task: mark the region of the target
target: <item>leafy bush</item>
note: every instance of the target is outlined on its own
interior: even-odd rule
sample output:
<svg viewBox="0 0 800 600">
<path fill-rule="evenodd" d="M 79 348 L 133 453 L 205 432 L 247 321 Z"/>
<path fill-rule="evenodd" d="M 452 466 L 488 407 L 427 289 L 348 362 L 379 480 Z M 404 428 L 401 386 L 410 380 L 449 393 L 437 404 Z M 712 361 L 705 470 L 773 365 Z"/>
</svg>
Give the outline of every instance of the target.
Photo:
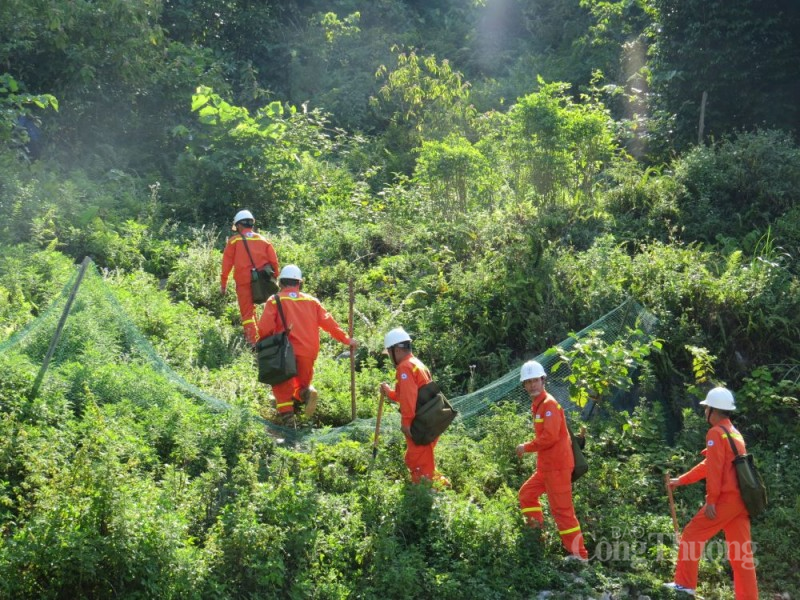
<svg viewBox="0 0 800 600">
<path fill-rule="evenodd" d="M 768 130 L 752 133 L 743 133 L 714 145 L 696 147 L 675 162 L 675 180 L 686 190 L 679 199 L 685 240 L 701 240 L 713 243 L 726 237 L 741 238 L 755 228 L 762 231 L 797 203 L 800 184 L 800 150 L 792 139 L 781 131 Z"/>
<path fill-rule="evenodd" d="M 681 215 L 678 206 L 678 199 L 682 189 L 680 183 L 671 175 L 653 167 L 642 169 L 635 163 L 619 161 L 603 173 L 609 180 L 601 198 L 602 205 L 614 217 L 613 230 L 617 238 L 624 241 L 635 241 L 652 239 L 667 242 L 674 233 L 679 225 Z"/>
<path fill-rule="evenodd" d="M 719 371 L 720 379 L 733 381 L 743 376 L 756 363 L 782 363 L 785 348 L 793 348 L 797 338 L 794 332 L 798 325 L 794 319 L 781 316 L 797 314 L 794 307 L 797 297 L 783 292 L 796 286 L 795 278 L 779 265 L 756 256 L 748 261 L 741 251 L 734 251 L 725 259 L 696 245 L 685 246 L 667 245 L 657 242 L 640 246 L 633 258 L 611 235 L 598 240 L 593 248 L 583 253 L 565 252 L 559 257 L 556 272 L 556 294 L 562 303 L 582 315 L 581 322 L 589 322 L 619 303 L 628 293 L 643 302 L 660 321 L 658 331 L 662 331 L 668 358 L 679 372 L 690 372 L 685 346 L 718 347 L 722 367 Z"/>
</svg>

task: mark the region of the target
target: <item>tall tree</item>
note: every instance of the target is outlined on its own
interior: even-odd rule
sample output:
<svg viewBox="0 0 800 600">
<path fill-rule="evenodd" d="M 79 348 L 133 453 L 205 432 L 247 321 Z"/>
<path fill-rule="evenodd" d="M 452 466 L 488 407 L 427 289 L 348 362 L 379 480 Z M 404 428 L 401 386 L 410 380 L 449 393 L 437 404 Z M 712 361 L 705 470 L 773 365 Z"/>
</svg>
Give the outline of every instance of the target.
<svg viewBox="0 0 800 600">
<path fill-rule="evenodd" d="M 657 106 L 675 117 L 674 144 L 679 148 L 697 140 L 703 92 L 707 92 L 707 106 L 705 110 L 705 138 L 718 137 L 732 131 L 767 126 L 797 131 L 800 126 L 800 79 L 796 77 L 800 56 L 800 5 L 794 0 L 651 0 L 656 13 L 650 64 Z"/>
<path fill-rule="evenodd" d="M 60 154 L 66 162 L 85 159 L 90 155 L 106 169 L 110 166 L 148 171 L 158 161 L 168 143 L 168 131 L 186 108 L 198 78 L 206 78 L 205 83 L 222 85 L 219 68 L 213 55 L 203 49 L 170 42 L 159 23 L 161 0 L 5 0 L 0 15 L 0 61 L 12 76 L 26 84 L 32 94 L 51 93 L 60 100 L 60 112 L 50 117 L 49 139 L 65 151 Z"/>
</svg>

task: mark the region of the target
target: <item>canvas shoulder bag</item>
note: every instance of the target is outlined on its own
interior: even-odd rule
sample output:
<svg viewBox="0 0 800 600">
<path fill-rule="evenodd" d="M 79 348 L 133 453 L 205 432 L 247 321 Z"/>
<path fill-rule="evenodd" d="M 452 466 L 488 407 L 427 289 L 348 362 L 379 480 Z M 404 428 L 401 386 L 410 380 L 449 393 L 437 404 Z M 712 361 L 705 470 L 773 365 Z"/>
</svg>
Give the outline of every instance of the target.
<svg viewBox="0 0 800 600">
<path fill-rule="evenodd" d="M 297 374 L 296 360 L 293 347 L 290 341 L 285 318 L 282 308 L 279 295 L 275 294 L 275 298 L 278 311 L 284 328 L 282 332 L 267 337 L 259 341 L 256 346 L 258 369 L 258 378 L 261 383 L 270 384 L 275 384 L 284 382 Z"/>
<path fill-rule="evenodd" d="M 574 465 L 571 477 L 571 481 L 574 482 L 587 473 L 589 469 L 589 465 L 583 451 L 585 444 L 585 438 L 574 435 L 568 420 L 566 422 L 571 441 L 572 451 L 574 459 Z"/>
<path fill-rule="evenodd" d="M 457 415 L 457 411 L 453 408 L 436 383 L 432 381 L 418 389 L 415 417 L 411 425 L 411 437 L 416 445 L 428 445 L 441 435 L 449 426 Z"/>
<path fill-rule="evenodd" d="M 739 454 L 731 435 L 725 427 L 720 425 L 721 429 L 726 433 L 735 457 L 733 461 L 735 468 L 741 496 L 751 518 L 760 514 L 767 508 L 767 492 L 761 475 L 757 469 L 752 454 Z"/>
<path fill-rule="evenodd" d="M 266 265 L 264 269 L 258 270 L 254 261 L 248 245 L 247 239 L 245 235 L 241 234 L 245 249 L 252 265 L 251 272 L 251 291 L 254 304 L 264 303 L 270 296 L 278 292 L 278 285 L 271 265 Z"/>
</svg>

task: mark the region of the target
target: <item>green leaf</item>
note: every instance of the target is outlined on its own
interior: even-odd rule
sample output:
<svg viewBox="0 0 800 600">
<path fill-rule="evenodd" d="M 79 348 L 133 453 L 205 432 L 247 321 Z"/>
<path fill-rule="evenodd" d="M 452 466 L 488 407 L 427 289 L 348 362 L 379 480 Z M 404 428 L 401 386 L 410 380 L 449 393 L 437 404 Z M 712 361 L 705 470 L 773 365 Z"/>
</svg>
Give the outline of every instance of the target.
<svg viewBox="0 0 800 600">
<path fill-rule="evenodd" d="M 209 96 L 201 94 L 195 94 L 192 98 L 192 103 L 191 110 L 196 111 L 200 108 L 204 106 L 209 102 L 210 98 Z"/>
</svg>

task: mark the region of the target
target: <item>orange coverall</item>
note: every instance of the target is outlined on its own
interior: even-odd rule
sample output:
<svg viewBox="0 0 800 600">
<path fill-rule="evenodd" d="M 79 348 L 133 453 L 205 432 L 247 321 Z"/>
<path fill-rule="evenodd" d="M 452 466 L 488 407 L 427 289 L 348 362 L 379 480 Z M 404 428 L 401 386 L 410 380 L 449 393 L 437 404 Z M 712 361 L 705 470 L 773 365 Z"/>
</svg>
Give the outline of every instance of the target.
<svg viewBox="0 0 800 600">
<path fill-rule="evenodd" d="M 238 233 L 230 237 L 223 252 L 221 279 L 221 289 L 224 294 L 230 272 L 233 268 L 237 297 L 243 326 L 246 338 L 251 344 L 255 344 L 260 338 L 256 323 L 255 307 L 252 296 L 251 285 L 253 261 L 258 269 L 263 269 L 267 264 L 271 265 L 276 278 L 279 273 L 279 265 L 276 253 L 270 242 L 250 228 L 243 228 L 242 233 L 247 239 L 247 244 L 253 259 L 252 263 L 243 243 L 242 235 Z"/>
<path fill-rule="evenodd" d="M 319 328 L 325 330 L 336 340 L 346 345 L 350 344 L 351 340 L 331 315 L 317 299 L 300 291 L 298 286 L 283 288 L 279 293 L 281 304 L 289 333 L 289 339 L 293 345 L 297 366 L 297 375 L 289 380 L 272 386 L 273 393 L 276 399 L 276 407 L 279 413 L 293 412 L 294 399 L 300 400 L 300 393 L 311 385 L 314 366 L 320 347 Z M 258 329 L 262 338 L 284 331 L 283 323 L 278 312 L 276 300 L 272 297 L 266 302 L 264 311 L 258 323 Z"/>
<path fill-rule="evenodd" d="M 563 546 L 572 554 L 584 558 L 589 558 L 584 545 L 580 524 L 576 517 L 573 505 L 571 476 L 574 465 L 571 442 L 564 413 L 558 402 L 548 392 L 544 391 L 532 401 L 535 439 L 524 444 L 525 452 L 537 452 L 537 467 L 535 472 L 520 488 L 518 497 L 521 510 L 526 518 L 538 521 L 539 526 L 543 525 L 544 521 L 539 498 L 545 492 L 548 496 L 552 515 L 557 525 Z"/>
<path fill-rule="evenodd" d="M 410 428 L 415 416 L 418 391 L 421 387 L 432 381 L 431 375 L 427 367 L 411 353 L 402 358 L 396 368 L 396 384 L 394 390 L 390 389 L 387 395 L 389 399 L 398 403 L 401 416 L 401 426 Z M 412 483 L 419 483 L 423 477 L 432 481 L 438 477 L 435 467 L 434 450 L 439 438 L 426 445 L 417 445 L 410 436 L 406 436 L 407 449 L 405 456 L 405 463 L 410 472 Z"/>
<path fill-rule="evenodd" d="M 733 426 L 729 419 L 724 419 L 708 431 L 706 438 L 706 447 L 702 452 L 706 459 L 678 478 L 679 485 L 685 485 L 706 479 L 706 504 L 716 505 L 716 519 L 708 519 L 703 507 L 687 525 L 681 536 L 674 582 L 688 588 L 697 589 L 698 565 L 705 543 L 720 531 L 724 531 L 729 561 L 733 571 L 734 588 L 736 600 L 758 600 L 758 591 L 750 530 L 750 518 L 739 491 L 738 481 L 733 461 L 735 457 L 723 427 L 729 431 L 740 455 L 745 453 L 745 444 L 741 435 Z"/>
</svg>

